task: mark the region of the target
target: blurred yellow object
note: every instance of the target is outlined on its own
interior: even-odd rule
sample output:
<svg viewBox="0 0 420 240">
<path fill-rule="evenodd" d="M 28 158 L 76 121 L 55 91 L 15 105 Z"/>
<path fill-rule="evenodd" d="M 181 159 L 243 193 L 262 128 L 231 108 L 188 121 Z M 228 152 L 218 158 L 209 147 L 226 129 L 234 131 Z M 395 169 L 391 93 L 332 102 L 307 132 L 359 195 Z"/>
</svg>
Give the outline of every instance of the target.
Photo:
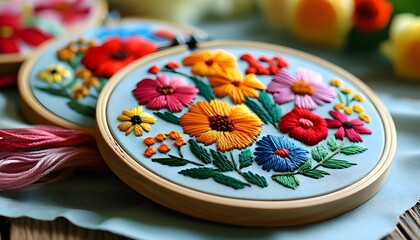
<svg viewBox="0 0 420 240">
<path fill-rule="evenodd" d="M 354 8 L 354 4 L 353 0 L 287 0 L 290 2 L 287 5 L 290 11 L 289 24 L 290 29 L 296 37 L 308 43 L 331 48 L 340 48 L 344 46 L 347 35 L 351 28 L 353 23 L 352 18 Z"/>
<path fill-rule="evenodd" d="M 383 43 L 381 47 L 382 52 L 394 63 L 394 68 L 395 74 L 407 79 L 420 80 L 420 17 L 407 13 L 403 13 L 395 16 L 391 24 L 390 33 L 389 32 L 390 37 L 388 41 Z"/>
<path fill-rule="evenodd" d="M 287 22 L 288 16 L 289 11 L 287 11 L 289 2 L 291 2 L 287 0 L 260 0 L 257 2 L 259 6 L 263 12 L 266 19 L 266 20 L 271 27 L 276 28 L 283 28 L 287 26 Z"/>
</svg>

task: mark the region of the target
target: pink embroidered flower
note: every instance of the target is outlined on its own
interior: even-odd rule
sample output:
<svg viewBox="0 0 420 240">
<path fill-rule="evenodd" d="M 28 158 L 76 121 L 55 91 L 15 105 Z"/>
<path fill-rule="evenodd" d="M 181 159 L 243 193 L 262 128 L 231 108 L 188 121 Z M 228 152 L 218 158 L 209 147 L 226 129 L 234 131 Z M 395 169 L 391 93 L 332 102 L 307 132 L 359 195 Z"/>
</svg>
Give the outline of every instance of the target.
<svg viewBox="0 0 420 240">
<path fill-rule="evenodd" d="M 84 18 L 87 17 L 91 10 L 86 2 L 82 0 L 45 0 L 41 1 L 37 1 L 40 2 L 35 6 L 34 10 L 38 15 L 42 15 L 44 17 L 49 17 L 55 20 L 57 19 L 66 24 L 71 24 Z"/>
<path fill-rule="evenodd" d="M 335 119 L 325 119 L 327 123 L 328 128 L 338 128 L 337 132 L 335 133 L 335 137 L 338 139 L 343 140 L 345 136 L 352 142 L 361 142 L 363 141 L 359 134 L 371 134 L 372 132 L 368 129 L 363 126 L 363 121 L 359 119 L 356 119 L 349 121 L 346 115 L 345 114 L 338 111 L 330 111 L 329 114 Z"/>
<path fill-rule="evenodd" d="M 162 76 L 157 76 L 156 80 L 148 78 L 143 79 L 137 84 L 137 88 L 133 90 L 133 94 L 141 105 L 147 104 L 146 107 L 153 110 L 158 110 L 163 108 L 167 108 L 170 112 L 177 112 L 181 111 L 183 106 L 189 106 L 197 95 L 199 91 L 198 89 L 188 84 L 186 80 L 182 78 L 176 77 L 173 78 L 169 81 L 166 75 L 160 75 Z"/>
<path fill-rule="evenodd" d="M 296 71 L 296 77 L 294 77 L 283 69 L 280 70 L 273 78 L 272 82 L 268 85 L 267 92 L 273 93 L 274 99 L 277 103 L 282 104 L 294 100 L 297 107 L 313 110 L 316 108 L 316 104 L 322 105 L 326 102 L 331 102 L 336 96 L 335 90 L 322 82 L 322 76 L 316 72 L 308 69 L 298 68 Z"/>
</svg>

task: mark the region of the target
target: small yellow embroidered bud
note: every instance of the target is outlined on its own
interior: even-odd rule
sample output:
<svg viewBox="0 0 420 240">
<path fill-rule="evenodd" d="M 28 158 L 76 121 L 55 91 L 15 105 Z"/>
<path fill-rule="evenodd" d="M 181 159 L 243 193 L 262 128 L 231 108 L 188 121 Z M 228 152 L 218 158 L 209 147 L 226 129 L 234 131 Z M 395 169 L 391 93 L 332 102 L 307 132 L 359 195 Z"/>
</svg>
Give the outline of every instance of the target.
<svg viewBox="0 0 420 240">
<path fill-rule="evenodd" d="M 334 109 L 338 111 L 338 110 L 342 109 L 345 105 L 345 104 L 341 102 L 337 104 L 334 106 Z"/>
<path fill-rule="evenodd" d="M 175 131 L 170 131 L 169 134 L 169 138 L 175 140 L 179 138 L 182 138 L 182 136 L 179 132 Z"/>
<path fill-rule="evenodd" d="M 155 139 L 152 137 L 146 137 L 144 140 L 145 145 L 150 146 L 154 144 L 155 143 Z"/>
<path fill-rule="evenodd" d="M 363 94 L 362 96 L 360 93 L 359 93 L 353 96 L 353 100 L 361 102 L 365 101 L 364 100 Z"/>
<path fill-rule="evenodd" d="M 187 144 L 185 140 L 182 138 L 178 138 L 174 141 L 174 145 L 178 147 L 182 147 L 182 146 Z"/>
<path fill-rule="evenodd" d="M 157 141 L 161 142 L 165 140 L 166 139 L 166 135 L 162 133 L 160 133 L 156 135 L 155 138 Z"/>
<path fill-rule="evenodd" d="M 144 154 L 145 156 L 149 158 L 153 156 L 155 153 L 156 155 L 156 153 L 155 149 L 149 147 L 145 149 Z"/>
<path fill-rule="evenodd" d="M 364 111 L 364 108 L 359 104 L 355 104 L 353 107 L 353 109 L 355 112 L 360 113 Z"/>
<path fill-rule="evenodd" d="M 166 153 L 170 151 L 170 147 L 166 144 L 162 144 L 158 147 L 158 151 L 162 153 Z"/>
<path fill-rule="evenodd" d="M 342 81 L 339 79 L 333 79 L 330 81 L 330 85 L 338 88 L 342 86 Z"/>
<path fill-rule="evenodd" d="M 340 91 L 345 94 L 349 94 L 353 93 L 353 89 L 351 88 L 344 88 Z"/>
<path fill-rule="evenodd" d="M 370 115 L 369 117 L 365 112 L 361 112 L 359 115 L 359 118 L 365 122 L 368 123 L 372 122 L 371 121 Z"/>
<path fill-rule="evenodd" d="M 348 107 L 344 107 L 344 112 L 348 115 L 350 115 L 353 111 L 353 109 L 352 108 L 347 106 Z"/>
<path fill-rule="evenodd" d="M 92 76 L 92 72 L 89 70 L 85 68 L 81 68 L 83 69 L 79 69 L 76 73 L 76 75 L 75 73 L 76 77 L 80 77 L 84 79 L 86 79 Z"/>
</svg>

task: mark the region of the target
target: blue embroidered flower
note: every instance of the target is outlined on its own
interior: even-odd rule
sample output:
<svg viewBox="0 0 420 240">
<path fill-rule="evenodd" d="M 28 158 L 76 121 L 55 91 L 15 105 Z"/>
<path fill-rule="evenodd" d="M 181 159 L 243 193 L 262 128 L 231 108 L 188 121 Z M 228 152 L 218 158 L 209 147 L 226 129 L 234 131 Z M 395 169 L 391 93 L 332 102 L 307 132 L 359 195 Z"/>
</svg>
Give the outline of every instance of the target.
<svg viewBox="0 0 420 240">
<path fill-rule="evenodd" d="M 259 164 L 257 165 L 262 165 L 262 168 L 267 171 L 273 170 L 277 172 L 291 172 L 296 170 L 305 163 L 308 159 L 308 151 L 302 148 L 302 145 L 298 142 L 287 137 L 283 136 L 277 136 L 267 135 L 257 142 L 257 146 L 255 150 L 254 155 L 256 156 L 255 161 Z"/>
</svg>

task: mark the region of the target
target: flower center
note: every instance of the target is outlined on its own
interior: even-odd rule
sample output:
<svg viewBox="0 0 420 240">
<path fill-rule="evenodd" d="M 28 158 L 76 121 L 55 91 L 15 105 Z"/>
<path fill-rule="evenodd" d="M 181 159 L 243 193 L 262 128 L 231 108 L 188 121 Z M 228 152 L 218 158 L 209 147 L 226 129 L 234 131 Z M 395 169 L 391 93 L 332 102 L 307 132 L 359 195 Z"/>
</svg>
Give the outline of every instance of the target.
<svg viewBox="0 0 420 240">
<path fill-rule="evenodd" d="M 377 12 L 375 8 L 368 3 L 369 4 L 363 4 L 358 7 L 356 11 L 357 11 L 357 16 L 363 19 L 368 20 L 374 19 L 377 14 Z"/>
<path fill-rule="evenodd" d="M 136 116 L 131 117 L 131 123 L 134 125 L 141 124 L 142 122 L 141 117 L 138 115 L 134 115 Z"/>
<path fill-rule="evenodd" d="M 213 130 L 226 132 L 230 132 L 234 130 L 234 125 L 232 121 L 226 116 L 219 115 L 216 115 L 209 117 L 210 124 L 210 128 Z"/>
<path fill-rule="evenodd" d="M 349 122 L 343 122 L 342 124 L 343 128 L 348 129 L 353 127 L 351 123 Z"/>
<path fill-rule="evenodd" d="M 283 158 L 287 157 L 288 156 L 289 156 L 290 151 L 288 149 L 282 148 L 280 148 L 276 150 L 275 153 L 277 155 Z"/>
<path fill-rule="evenodd" d="M 231 83 L 236 87 L 239 87 L 241 85 L 241 81 L 236 80 Z"/>
<path fill-rule="evenodd" d="M 162 95 L 170 95 L 174 93 L 174 89 L 170 86 L 161 85 L 157 87 L 157 92 L 158 92 Z"/>
<path fill-rule="evenodd" d="M 302 118 L 300 118 L 299 121 L 301 127 L 305 129 L 309 129 L 309 128 L 313 127 L 313 122 L 308 119 Z"/>
<path fill-rule="evenodd" d="M 312 95 L 314 92 L 314 90 L 310 84 L 303 81 L 297 81 L 293 83 L 291 87 L 292 92 L 298 95 Z"/>
<path fill-rule="evenodd" d="M 208 59 L 210 60 L 206 60 L 205 63 L 208 67 L 209 66 L 213 65 L 214 62 L 213 59 Z"/>
<path fill-rule="evenodd" d="M 70 4 L 66 3 L 62 2 L 64 3 L 59 3 L 54 6 L 53 8 L 57 11 L 61 12 L 65 12 L 70 9 Z"/>
<path fill-rule="evenodd" d="M 54 75 L 52 74 L 56 74 L 59 72 L 55 69 L 51 69 L 50 72 L 50 74 Z"/>
<path fill-rule="evenodd" d="M 118 60 L 122 60 L 128 57 L 131 54 L 128 51 L 124 50 L 118 50 L 114 52 L 111 55 L 112 58 Z"/>
<path fill-rule="evenodd" d="M 13 28 L 8 26 L 0 26 L 0 38 L 10 38 L 12 36 L 13 32 Z"/>
</svg>

